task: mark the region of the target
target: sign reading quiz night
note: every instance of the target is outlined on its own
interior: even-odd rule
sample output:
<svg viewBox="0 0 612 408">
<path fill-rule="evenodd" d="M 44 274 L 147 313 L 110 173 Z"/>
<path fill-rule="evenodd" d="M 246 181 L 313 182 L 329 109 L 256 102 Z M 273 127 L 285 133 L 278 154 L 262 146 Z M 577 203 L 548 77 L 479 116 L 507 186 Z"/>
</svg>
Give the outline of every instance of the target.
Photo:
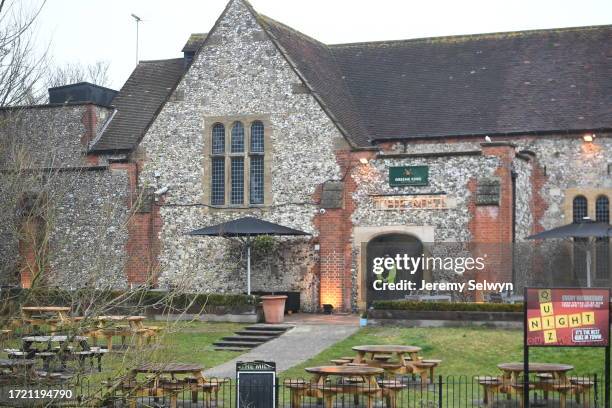
<svg viewBox="0 0 612 408">
<path fill-rule="evenodd" d="M 609 301 L 610 293 L 608 289 L 586 289 L 570 288 L 549 289 L 527 288 L 527 346 L 607 346 L 609 341 Z"/>
</svg>

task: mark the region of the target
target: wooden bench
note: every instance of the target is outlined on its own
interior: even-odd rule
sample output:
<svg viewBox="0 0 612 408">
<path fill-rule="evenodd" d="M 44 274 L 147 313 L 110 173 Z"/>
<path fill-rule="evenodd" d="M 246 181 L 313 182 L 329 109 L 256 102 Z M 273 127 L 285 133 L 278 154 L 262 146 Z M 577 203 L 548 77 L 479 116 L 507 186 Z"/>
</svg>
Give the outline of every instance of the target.
<svg viewBox="0 0 612 408">
<path fill-rule="evenodd" d="M 493 400 L 495 395 L 502 392 L 503 386 L 503 382 L 500 378 L 487 376 L 476 377 L 476 379 L 483 388 L 483 402 L 486 407 L 489 407 Z"/>
<path fill-rule="evenodd" d="M 423 360 L 419 361 L 415 361 L 410 364 L 415 368 L 414 373 L 419 375 L 422 383 L 426 383 L 430 372 L 433 373 L 433 369 L 438 365 L 434 362 L 426 362 Z"/>
<path fill-rule="evenodd" d="M 333 359 L 329 361 L 336 365 L 340 366 L 345 365 L 352 362 L 352 360 L 340 359 Z"/>
<path fill-rule="evenodd" d="M 520 408 L 524 408 L 524 401 L 523 396 L 525 385 L 523 382 L 517 382 L 510 384 L 511 389 L 516 393 Z M 529 390 L 531 390 L 535 389 L 535 384 L 531 383 L 529 383 Z"/>
<path fill-rule="evenodd" d="M 382 390 L 382 395 L 385 399 L 386 404 L 388 408 L 397 408 L 397 399 L 398 393 L 407 387 L 407 385 L 396 379 L 391 379 L 389 380 L 383 380 L 378 382 L 378 383 Z"/>
<path fill-rule="evenodd" d="M 590 394 L 591 390 L 594 386 L 594 381 L 588 377 L 570 377 L 569 380 L 574 387 L 573 391 L 575 395 L 575 400 L 578 405 L 581 401 L 581 395 L 583 396 L 585 405 L 586 405 L 588 401 L 588 396 L 585 394 Z"/>
<path fill-rule="evenodd" d="M 420 361 L 424 362 L 422 363 L 433 364 L 430 368 L 429 371 L 429 375 L 430 381 L 433 381 L 434 376 L 434 372 L 435 368 L 439 366 L 441 364 L 442 360 L 438 359 L 424 359 Z"/>
<path fill-rule="evenodd" d="M 7 348 L 9 349 L 4 349 L 4 352 L 7 353 L 9 359 L 23 358 L 23 359 L 27 358 L 27 357 L 29 353 L 17 349 Z"/>
<path fill-rule="evenodd" d="M 311 383 L 300 379 L 296 380 L 289 379 L 284 381 L 284 386 L 290 390 L 291 408 L 300 408 L 303 397 L 311 397 L 323 399 L 325 408 L 333 408 L 333 398 L 339 395 L 350 394 L 354 396 L 357 402 L 360 395 L 365 395 L 367 399 L 367 407 L 373 407 L 374 396 L 382 391 L 380 388 L 372 387 L 364 385 L 349 382 L 334 384 L 325 384 Z"/>
</svg>

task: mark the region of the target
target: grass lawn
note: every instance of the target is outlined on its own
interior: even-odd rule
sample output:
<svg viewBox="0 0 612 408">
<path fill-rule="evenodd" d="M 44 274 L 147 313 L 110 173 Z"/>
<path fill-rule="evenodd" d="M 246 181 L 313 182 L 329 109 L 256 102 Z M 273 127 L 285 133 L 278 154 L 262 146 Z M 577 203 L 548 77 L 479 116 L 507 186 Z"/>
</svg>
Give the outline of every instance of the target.
<svg viewBox="0 0 612 408">
<path fill-rule="evenodd" d="M 94 372 L 88 375 L 90 384 L 95 388 L 99 386 L 100 381 L 123 375 L 134 365 L 149 362 L 157 362 L 164 363 L 169 362 L 198 363 L 207 369 L 232 359 L 242 352 L 215 351 L 212 343 L 226 336 L 232 335 L 236 331 L 246 326 L 245 324 L 229 323 L 179 322 L 168 323 L 156 321 L 145 322 L 145 325 L 167 326 L 167 330 L 163 332 L 157 344 L 140 348 L 132 344 L 127 353 L 115 352 L 106 354 L 102 360 L 103 371 L 100 373 Z M 6 342 L 5 347 L 21 347 L 21 342 L 18 337 Z M 120 344 L 120 338 L 114 337 L 114 345 Z M 104 347 L 105 343 L 104 339 L 99 339 L 98 344 Z"/>
<path fill-rule="evenodd" d="M 308 376 L 304 370 L 305 366 L 330 365 L 329 360 L 355 354 L 351 349 L 352 346 L 370 344 L 391 344 L 414 345 L 423 348 L 422 355 L 427 358 L 443 359 L 435 374 L 460 376 L 499 375 L 500 371 L 496 367 L 498 363 L 523 361 L 522 331 L 484 328 L 400 328 L 396 327 L 374 328 L 363 328 L 348 338 L 328 348 L 309 360 L 282 373 L 282 378 L 303 378 Z M 604 349 L 600 348 L 530 348 L 530 362 L 567 363 L 576 367 L 570 374 L 603 374 Z"/>
</svg>

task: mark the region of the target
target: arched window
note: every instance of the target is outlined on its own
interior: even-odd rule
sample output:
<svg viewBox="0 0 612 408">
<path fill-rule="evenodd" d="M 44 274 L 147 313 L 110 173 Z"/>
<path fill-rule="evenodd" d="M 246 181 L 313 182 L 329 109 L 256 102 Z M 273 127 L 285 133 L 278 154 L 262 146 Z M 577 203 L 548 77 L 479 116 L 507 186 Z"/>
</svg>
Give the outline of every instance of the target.
<svg viewBox="0 0 612 408">
<path fill-rule="evenodd" d="M 610 259 L 610 242 L 609 237 L 598 237 L 596 240 L 596 259 L 595 261 L 596 279 L 601 279 L 605 280 L 609 279 Z M 606 223 L 610 223 L 610 206 L 608 197 L 602 195 L 597 198 L 595 207 L 596 221 Z"/>
<path fill-rule="evenodd" d="M 581 281 L 586 280 L 586 247 L 588 242 L 588 238 L 574 238 L 573 256 L 574 264 L 574 274 L 575 278 Z M 584 219 L 588 214 L 588 203 L 586 197 L 579 195 L 574 198 L 572 207 L 573 213 L 573 222 L 577 223 L 585 221 Z"/>
<path fill-rule="evenodd" d="M 259 121 L 254 121 L 251 126 L 251 138 L 250 149 L 252 153 L 264 153 L 264 127 L 263 123 Z"/>
<path fill-rule="evenodd" d="M 231 135 L 231 153 L 240 153 L 244 152 L 244 125 L 240 122 L 235 122 L 232 128 Z"/>
<path fill-rule="evenodd" d="M 213 126 L 212 133 L 212 154 L 223 154 L 225 151 L 225 128 L 223 124 L 218 123 Z"/>
<path fill-rule="evenodd" d="M 596 213 L 596 221 L 600 222 L 609 223 L 610 221 L 610 216 L 609 201 L 608 197 L 601 195 L 596 200 L 595 215 Z"/>
<path fill-rule="evenodd" d="M 587 200 L 585 196 L 579 195 L 574 198 L 573 203 L 573 222 L 582 222 L 588 214 L 587 209 Z"/>
</svg>

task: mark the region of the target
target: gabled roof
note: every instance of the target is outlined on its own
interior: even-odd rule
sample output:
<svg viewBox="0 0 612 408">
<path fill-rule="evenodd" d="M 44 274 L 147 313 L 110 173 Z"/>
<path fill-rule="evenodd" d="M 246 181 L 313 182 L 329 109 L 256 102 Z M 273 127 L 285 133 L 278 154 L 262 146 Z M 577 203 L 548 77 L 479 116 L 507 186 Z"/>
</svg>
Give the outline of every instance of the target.
<svg viewBox="0 0 612 408">
<path fill-rule="evenodd" d="M 323 108 L 349 140 L 357 146 L 367 146 L 369 142 L 367 133 L 350 91 L 347 87 L 341 70 L 332 52 L 328 46 L 266 16 L 258 15 L 258 20 L 298 74 L 321 104 Z"/>
<path fill-rule="evenodd" d="M 496 134 L 564 131 L 612 128 L 612 26 L 585 27 L 422 39 L 414 40 L 334 45 L 330 47 L 341 69 L 371 138 L 377 139 Z"/>
<path fill-rule="evenodd" d="M 370 147 L 373 141 L 469 135 L 539 133 L 612 129 L 612 26 L 583 27 L 351 44 L 326 45 L 268 17 L 258 14 L 246 0 L 231 0 L 241 2 L 246 6 L 330 118 L 354 147 Z M 98 151 L 131 149 L 136 145 L 182 76 L 184 69 L 184 59 L 141 62 L 113 102 L 118 110 L 91 150 Z M 206 45 L 207 34 L 193 34 L 182 50 L 193 54 Z"/>
<path fill-rule="evenodd" d="M 116 110 L 109 118 L 109 122 L 98 139 L 94 140 L 90 151 L 94 152 L 128 150 L 133 149 L 142 137 L 173 90 L 184 73 L 184 58 L 149 61 L 141 61 L 137 66 L 112 102 Z"/>
</svg>

